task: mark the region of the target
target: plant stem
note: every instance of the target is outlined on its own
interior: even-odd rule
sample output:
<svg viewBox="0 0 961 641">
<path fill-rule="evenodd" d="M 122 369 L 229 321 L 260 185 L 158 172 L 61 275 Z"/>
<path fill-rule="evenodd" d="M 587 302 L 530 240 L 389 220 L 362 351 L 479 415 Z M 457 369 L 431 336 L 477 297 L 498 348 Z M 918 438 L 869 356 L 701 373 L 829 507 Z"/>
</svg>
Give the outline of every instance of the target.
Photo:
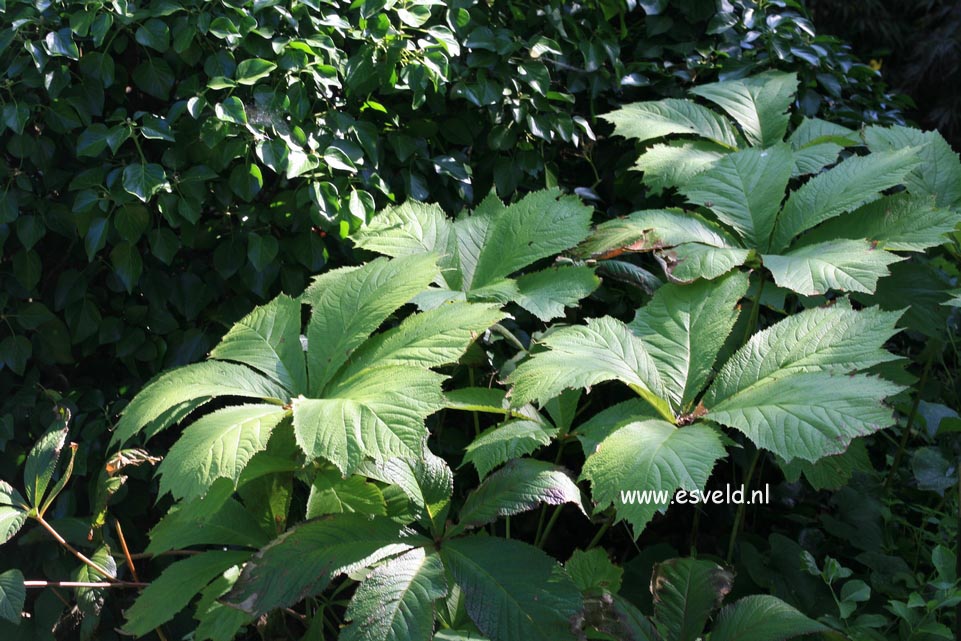
<svg viewBox="0 0 961 641">
<path fill-rule="evenodd" d="M 958 517 L 956 541 L 956 550 L 961 549 L 961 477 L 960 475 L 957 488 L 958 492 Z M 955 627 L 955 639 L 961 639 L 961 603 L 958 603 L 955 607 L 956 616 Z M 961 575 L 961 555 L 956 555 L 956 575 Z"/>
<path fill-rule="evenodd" d="M 54 538 L 77 558 L 85 564 L 95 570 L 104 577 L 115 582 L 119 580 L 115 576 L 95 562 L 84 555 L 72 546 L 55 530 L 41 517 L 37 515 L 36 519 Z"/>
<path fill-rule="evenodd" d="M 147 587 L 149 583 L 123 581 L 109 582 L 92 582 L 60 581 L 26 580 L 23 583 L 26 588 L 45 588 L 49 587 L 53 588 L 57 587 L 62 588 L 118 588 L 123 589 L 130 588 L 137 589 Z"/>
<path fill-rule="evenodd" d="M 502 325 L 500 323 L 496 323 L 490 328 L 495 332 L 502 336 L 515 347 L 526 353 L 527 349 L 523 344 L 515 335 Z"/>
<path fill-rule="evenodd" d="M 563 507 L 563 505 L 558 505 L 552 514 L 539 540 L 535 539 L 535 547 L 542 548 L 551 531 L 559 517 Z"/>
<path fill-rule="evenodd" d="M 745 497 L 745 501 L 739 504 L 736 512 L 735 519 L 732 529 L 726 559 L 728 565 L 732 562 L 737 538 L 743 521 L 747 503 Z M 746 498 L 750 490 L 750 486 L 755 469 L 760 458 L 760 449 L 756 449 L 743 482 L 742 488 Z"/>
<path fill-rule="evenodd" d="M 479 415 L 476 410 L 471 412 L 473 418 L 474 432 L 475 438 L 480 434 L 480 428 Z M 475 377 L 473 367 L 469 367 L 468 370 L 469 381 L 470 387 L 475 387 Z"/>
<path fill-rule="evenodd" d="M 885 479 L 883 489 L 888 489 L 901 464 L 904 455 L 914 422 L 917 416 L 921 399 L 921 395 L 929 377 L 934 358 L 933 353 L 927 357 L 917 389 L 917 392 L 909 414 L 907 423 L 903 432 L 892 464 Z"/>
<path fill-rule="evenodd" d="M 136 570 L 135 565 L 131 557 L 119 520 L 115 519 L 114 522 L 115 527 L 122 550 L 134 581 L 140 582 Z"/>
<path fill-rule="evenodd" d="M 587 551 L 595 547 L 610 528 L 613 522 L 613 515 L 604 521 L 588 545 L 586 549 Z"/>
<path fill-rule="evenodd" d="M 746 344 L 752 335 L 757 329 L 759 318 L 760 302 L 766 280 L 764 272 L 762 270 L 759 279 L 758 291 L 753 300 L 750 316 L 745 328 L 745 332 L 742 340 L 742 344 Z"/>
</svg>

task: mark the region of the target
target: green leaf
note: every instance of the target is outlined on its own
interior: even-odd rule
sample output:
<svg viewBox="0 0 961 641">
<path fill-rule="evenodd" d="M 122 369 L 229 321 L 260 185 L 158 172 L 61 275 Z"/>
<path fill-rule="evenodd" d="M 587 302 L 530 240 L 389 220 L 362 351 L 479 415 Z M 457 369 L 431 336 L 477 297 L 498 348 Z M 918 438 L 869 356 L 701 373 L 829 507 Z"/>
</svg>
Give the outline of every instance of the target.
<svg viewBox="0 0 961 641">
<path fill-rule="evenodd" d="M 248 121 L 244 104 L 240 99 L 235 96 L 230 96 L 222 102 L 215 105 L 215 114 L 218 119 L 223 121 L 241 125 L 246 125 Z"/>
<path fill-rule="evenodd" d="M 269 234 L 265 235 L 261 235 L 251 232 L 248 236 L 248 242 L 247 255 L 250 262 L 254 269 L 260 272 L 273 262 L 276 257 L 279 250 L 279 244 L 276 238 Z"/>
<path fill-rule="evenodd" d="M 813 308 L 787 318 L 756 334 L 726 362 L 705 397 L 703 402 L 709 407 L 754 385 L 795 373 L 829 371 L 841 374 L 864 369 L 898 358 L 882 348 L 886 341 L 899 331 L 894 327 L 903 312 L 885 312 L 876 307 L 855 311 L 846 301 L 840 301 L 832 307 Z"/>
<path fill-rule="evenodd" d="M 106 126 L 101 123 L 93 123 L 82 132 L 77 139 L 76 151 L 77 157 L 96 157 L 106 148 L 109 131 Z"/>
<path fill-rule="evenodd" d="M 290 413 L 281 406 L 266 404 L 262 405 L 241 405 L 224 408 L 206 415 L 187 427 L 159 467 L 161 495 L 169 491 L 175 498 L 189 500 L 202 497 L 218 478 L 229 478 L 236 484 L 245 466 L 256 453 L 264 450 L 273 429 Z"/>
<path fill-rule="evenodd" d="M 253 616 L 259 616 L 277 608 L 292 605 L 307 596 L 323 590 L 333 576 L 370 566 L 383 559 L 402 553 L 428 542 L 406 534 L 402 526 L 386 518 L 378 517 L 371 519 L 364 515 L 354 514 L 339 514 L 328 518 L 306 522 L 287 531 L 262 549 L 248 561 L 234 587 L 223 601 Z"/>
<path fill-rule="evenodd" d="M 736 248 L 720 248 L 698 243 L 686 243 L 669 249 L 656 252 L 655 257 L 673 281 L 680 283 L 690 283 L 700 278 L 711 280 L 719 277 L 744 264 L 751 255 L 752 250 Z"/>
<path fill-rule="evenodd" d="M 175 75 L 169 64 L 159 56 L 149 58 L 133 69 L 132 76 L 136 86 L 151 96 L 160 100 L 167 101 L 175 80 Z"/>
<path fill-rule="evenodd" d="M 75 589 L 76 600 L 80 610 L 85 617 L 97 616 L 101 612 L 105 599 L 105 588 L 93 588 L 85 587 Z M 117 577 L 117 566 L 116 561 L 110 553 L 109 547 L 105 544 L 98 546 L 90 557 L 92 561 L 108 572 L 110 577 Z M 73 574 L 73 580 L 79 582 L 103 582 L 107 577 L 86 564 L 82 564 Z"/>
<path fill-rule="evenodd" d="M 140 44 L 162 53 L 168 50 L 170 43 L 170 31 L 168 26 L 163 20 L 152 18 L 142 24 L 135 32 L 135 40 Z"/>
<path fill-rule="evenodd" d="M 707 139 L 729 149 L 738 149 L 738 136 L 730 122 L 713 111 L 692 101 L 684 99 L 666 99 L 656 102 L 643 102 L 630 104 L 600 117 L 614 125 L 614 133 L 641 142 L 658 138 L 673 134 L 694 135 Z"/>
<path fill-rule="evenodd" d="M 446 541 L 441 550 L 441 555 L 448 570 L 464 595 L 467 613 L 480 630 L 493 641 L 514 641 L 519 638 L 531 641 L 574 641 L 575 637 L 571 630 L 571 620 L 582 608 L 582 600 L 577 588 L 556 562 L 540 550 L 519 541 L 488 537 L 473 536 Z"/>
<path fill-rule="evenodd" d="M 467 498 L 460 512 L 458 523 L 451 533 L 487 524 L 502 516 L 510 516 L 534 509 L 541 504 L 554 505 L 573 503 L 586 515 L 581 500 L 580 491 L 565 469 L 546 462 L 530 459 L 520 459 L 511 461 L 501 469 L 487 477 Z"/>
<path fill-rule="evenodd" d="M 867 240 L 845 240 L 841 239 L 803 246 L 781 255 L 762 255 L 763 264 L 771 273 L 777 285 L 808 296 L 820 295 L 832 290 L 865 292 L 869 294 L 874 292 L 879 279 L 889 274 L 888 266 L 904 258 L 874 247 Z"/>
<path fill-rule="evenodd" d="M 419 255 L 390 260 L 376 259 L 359 268 L 343 268 L 330 271 L 316 278 L 304 294 L 303 299 L 313 307 L 307 331 L 308 344 L 307 359 L 310 395 L 319 395 L 358 346 L 394 311 L 424 289 L 438 273 L 433 257 L 426 255 Z"/>
<path fill-rule="evenodd" d="M 793 150 L 797 151 L 822 144 L 827 142 L 831 142 L 843 147 L 856 146 L 862 144 L 858 133 L 844 126 L 828 121 L 816 118 L 804 117 L 798 127 L 793 131 L 788 140 Z"/>
<path fill-rule="evenodd" d="M 647 149 L 639 156 L 634 169 L 644 172 L 642 180 L 655 196 L 665 189 L 677 187 L 686 183 L 697 174 L 711 166 L 729 153 L 730 149 L 709 141 L 699 140 L 676 140 L 661 144 L 656 144 Z"/>
<path fill-rule="evenodd" d="M 823 458 L 815 463 L 811 463 L 802 459 L 796 459 L 788 463 L 779 460 L 779 464 L 787 480 L 791 482 L 798 482 L 802 473 L 809 485 L 817 491 L 829 490 L 835 491 L 846 485 L 850 480 L 855 472 L 870 472 L 874 470 L 869 458 L 864 439 L 854 439 L 844 453 Z"/>
<path fill-rule="evenodd" d="M 307 503 L 306 518 L 310 519 L 329 514 L 352 512 L 373 516 L 387 516 L 386 502 L 382 491 L 375 485 L 366 481 L 362 476 L 351 476 L 345 479 L 333 470 L 321 470 L 315 476 Z"/>
<path fill-rule="evenodd" d="M 294 427 L 297 443 L 309 458 L 323 458 L 331 462 L 344 474 L 354 472 L 366 456 L 379 461 L 391 457 L 421 457 L 427 432 L 424 422 L 426 417 L 445 406 L 440 384 L 444 377 L 431 371 L 394 366 L 371 369 L 328 390 L 326 398 L 319 399 L 299 397 L 293 400 Z"/>
<path fill-rule="evenodd" d="M 223 478 L 216 481 L 201 499 L 179 503 L 172 508 L 150 532 L 150 542 L 146 551 L 151 554 L 158 555 L 166 551 L 186 548 L 196 545 L 231 545 L 258 548 L 269 542 L 269 538 L 252 514 L 231 496 L 235 488 L 230 480 Z"/>
<path fill-rule="evenodd" d="M 543 404 L 567 389 L 586 388 L 605 381 L 617 380 L 624 383 L 653 406 L 663 416 L 672 421 L 674 417 L 666 400 L 667 396 L 656 365 L 645 345 L 622 322 L 610 317 L 588 319 L 586 326 L 563 327 L 545 334 L 540 343 L 550 350 L 536 353 L 518 366 L 507 380 L 512 384 L 511 401 L 515 407 L 537 400 Z"/>
<path fill-rule="evenodd" d="M 497 281 L 543 258 L 550 257 L 579 243 L 587 236 L 592 210 L 574 196 L 562 195 L 558 188 L 530 193 L 513 205 L 505 206 L 490 195 L 472 216 L 459 218 L 455 223 L 455 232 L 460 242 L 461 264 L 471 289 L 476 289 Z M 473 247 L 480 247 L 476 253 Z"/>
<path fill-rule="evenodd" d="M 73 60 L 79 60 L 80 56 L 80 52 L 78 46 L 73 40 L 73 36 L 72 32 L 68 27 L 57 31 L 47 33 L 43 41 L 44 50 L 51 56 L 57 56 L 66 57 Z"/>
<path fill-rule="evenodd" d="M 720 248 L 738 247 L 739 243 L 718 225 L 705 219 L 698 215 L 677 210 L 642 210 L 621 218 L 608 221 L 597 226 L 590 238 L 579 246 L 576 251 L 579 256 L 594 258 L 608 258 L 627 252 L 651 251 L 689 243 L 695 243 Z"/>
<path fill-rule="evenodd" d="M 49 484 L 56 470 L 58 462 L 69 432 L 69 414 L 64 414 L 59 422 L 53 426 L 36 442 L 26 460 L 24 471 L 24 481 L 25 493 L 30 505 L 36 508 L 40 507 Z"/>
<path fill-rule="evenodd" d="M 692 403 L 712 374 L 714 363 L 738 317 L 738 302 L 747 293 L 748 279 L 745 274 L 735 273 L 719 281 L 698 283 L 684 286 L 669 284 L 658 289 L 649 303 L 639 309 L 629 327 L 645 344 L 663 381 L 675 412 L 688 412 Z"/>
<path fill-rule="evenodd" d="M 32 354 L 32 344 L 30 340 L 24 336 L 20 335 L 11 335 L 4 338 L 0 343 L 0 364 L 6 365 L 15 373 L 22 376 L 26 370 L 26 366 Z"/>
<path fill-rule="evenodd" d="M 304 351 L 300 341 L 301 317 L 301 302 L 281 294 L 267 304 L 259 307 L 232 326 L 225 336 L 210 353 L 211 358 L 246 364 L 263 373 L 284 387 L 291 397 L 307 391 L 307 382 Z"/>
<path fill-rule="evenodd" d="M 586 266 L 559 266 L 520 276 L 517 280 L 518 295 L 515 302 L 545 322 L 564 315 L 566 307 L 573 307 L 583 298 L 591 294 L 600 284 L 600 280 L 594 273 L 594 269 Z"/>
<path fill-rule="evenodd" d="M 11 569 L 0 574 L 0 619 L 6 620 L 18 625 L 21 621 L 22 612 L 26 597 L 26 589 L 24 585 L 24 577 L 19 569 Z"/>
<path fill-rule="evenodd" d="M 446 392 L 447 408 L 465 411 L 478 411 L 509 415 L 514 415 L 506 399 L 505 391 L 493 388 L 471 387 L 453 389 Z"/>
<path fill-rule="evenodd" d="M 479 477 L 483 480 L 492 469 L 506 462 L 531 453 L 542 446 L 548 445 L 559 430 L 539 421 L 523 419 L 518 419 L 499 424 L 485 430 L 464 449 L 463 465 L 470 463 L 477 469 Z"/>
<path fill-rule="evenodd" d="M 961 211 L 937 206 L 930 196 L 915 196 L 904 192 L 890 196 L 886 196 L 855 211 L 852 215 L 830 220 L 807 233 L 800 239 L 799 245 L 804 246 L 836 239 L 865 239 L 878 248 L 890 251 L 905 251 L 920 252 L 946 242 L 945 234 L 951 233 L 961 220 Z"/>
<path fill-rule="evenodd" d="M 861 375 L 835 375 L 825 372 L 812 372 L 787 375 L 762 381 L 709 408 L 708 418 L 721 424 L 738 429 L 750 438 L 757 446 L 771 451 L 788 461 L 796 457 L 813 462 L 825 456 L 843 453 L 853 438 L 870 434 L 894 424 L 893 411 L 882 404 L 884 399 L 901 391 L 902 387 L 878 378 Z"/>
<path fill-rule="evenodd" d="M 30 506 L 17 490 L 7 483 L 0 479 L 0 544 L 5 543 L 18 533 L 26 520 Z"/>
<path fill-rule="evenodd" d="M 586 551 L 575 550 L 570 558 L 565 564 L 565 568 L 572 580 L 582 592 L 597 591 L 615 594 L 620 590 L 624 570 L 611 562 L 606 551 L 600 548 L 594 548 Z"/>
<path fill-rule="evenodd" d="M 712 641 L 780 641 L 802 635 L 829 631 L 827 627 L 810 619 L 794 608 L 773 596 L 765 595 L 753 595 L 741 599 L 734 604 L 726 606 L 717 616 L 711 636 Z"/>
<path fill-rule="evenodd" d="M 245 562 L 250 556 L 250 552 L 216 551 L 208 551 L 175 562 L 166 568 L 140 595 L 132 606 L 125 611 L 127 622 L 123 628 L 126 633 L 139 636 L 145 635 L 172 618 L 190 602 L 194 596 L 212 580 L 228 568 Z"/>
<path fill-rule="evenodd" d="M 150 222 L 149 213 L 145 207 L 139 204 L 134 203 L 123 206 L 116 211 L 114 218 L 114 225 L 122 239 L 130 243 L 136 243 L 140 238 L 149 226 Z"/>
<path fill-rule="evenodd" d="M 865 141 L 872 152 L 884 150 L 895 150 L 907 147 L 921 147 L 918 153 L 922 163 L 904 179 L 909 191 L 913 194 L 934 196 L 939 207 L 956 207 L 961 204 L 961 164 L 958 153 L 953 150 L 938 131 L 922 132 L 916 129 L 900 126 L 885 128 L 874 126 L 864 129 Z"/>
<path fill-rule="evenodd" d="M 906 175 L 918 165 L 917 149 L 909 148 L 890 152 L 879 152 L 864 156 L 852 156 L 831 169 L 810 179 L 796 191 L 791 192 L 777 221 L 770 245 L 771 251 L 778 252 L 787 248 L 795 236 L 825 221 L 879 199 L 882 191 L 903 183 Z"/>
<path fill-rule="evenodd" d="M 135 196 L 143 202 L 147 202 L 157 193 L 162 190 L 166 183 L 166 175 L 162 166 L 154 163 L 140 163 L 128 165 L 124 168 L 122 182 L 125 191 Z"/>
<path fill-rule="evenodd" d="M 5 543 L 18 533 L 27 519 L 28 510 L 23 508 L 5 505 L 0 505 L 0 544 Z M 0 492 L 4 488 L 0 485 Z M 0 484 L 4 483 L 0 480 Z"/>
<path fill-rule="evenodd" d="M 126 242 L 116 244 L 110 254 L 110 260 L 116 274 L 129 294 L 137 287 L 143 268 L 143 262 L 137 247 Z"/>
<path fill-rule="evenodd" d="M 254 58 L 241 61 L 237 66 L 234 77 L 239 84 L 246 85 L 253 85 L 259 80 L 269 75 L 278 66 L 274 63 L 260 58 Z"/>
<path fill-rule="evenodd" d="M 786 132 L 789 120 L 788 110 L 794 100 L 798 84 L 796 73 L 770 71 L 749 78 L 705 84 L 691 88 L 690 93 L 706 99 L 718 105 L 738 122 L 750 144 L 763 147 L 769 147 L 782 141 Z"/>
<path fill-rule="evenodd" d="M 430 205 L 411 200 L 400 205 L 383 210 L 366 226 L 352 235 L 352 239 L 360 247 L 396 258 L 425 254 L 435 254 L 438 258 L 438 264 L 444 271 L 442 275 L 451 288 L 461 289 L 457 243 L 453 227 L 442 209 L 437 205 Z"/>
<path fill-rule="evenodd" d="M 655 564 L 650 588 L 654 598 L 654 619 L 661 636 L 671 641 L 694 641 L 703 635 L 703 630 L 709 616 L 720 604 L 723 598 L 732 588 L 733 574 L 713 562 L 688 558 L 677 558 Z"/>
<path fill-rule="evenodd" d="M 751 149 L 729 154 L 693 178 L 679 189 L 690 202 L 710 209 L 723 222 L 735 229 L 746 241 L 746 246 L 758 248 L 763 251 L 767 248 L 793 167 L 792 155 L 787 145 L 778 144 L 766 149 Z"/>
<path fill-rule="evenodd" d="M 416 548 L 377 567 L 368 575 L 357 589 L 346 612 L 346 620 L 351 622 L 340 634 L 339 641 L 431 641 L 434 624 L 434 601 L 447 595 L 447 584 L 444 568 L 440 558 L 435 552 L 426 553 L 423 548 Z"/>
<path fill-rule="evenodd" d="M 717 460 L 727 455 L 720 437 L 714 429 L 698 424 L 678 428 L 662 420 L 653 419 L 630 423 L 617 429 L 589 452 L 583 468 L 583 477 L 591 481 L 593 498 L 598 511 L 613 503 L 619 520 L 626 520 L 633 526 L 635 537 L 639 535 L 656 512 L 667 507 L 678 489 L 689 491 L 703 489 Z M 660 499 L 652 495 L 642 502 L 639 492 L 646 490 L 665 493 Z"/>
<path fill-rule="evenodd" d="M 453 490 L 453 474 L 444 460 L 425 449 L 423 458 L 417 459 L 404 459 L 394 458 L 381 463 L 365 462 L 361 469 L 362 474 L 382 482 L 397 486 L 419 508 L 425 509 L 427 522 L 438 531 L 443 524 L 447 514 Z"/>
<path fill-rule="evenodd" d="M 242 365 L 215 361 L 207 361 L 169 370 L 151 381 L 126 407 L 116 427 L 111 443 L 115 445 L 124 443 L 142 429 L 146 428 L 148 438 L 179 421 L 192 411 L 210 399 L 222 396 L 233 396 L 272 401 L 282 406 L 289 398 L 287 391 L 282 387 Z"/>
<path fill-rule="evenodd" d="M 352 354 L 349 364 L 339 373 L 334 382 L 346 380 L 369 367 L 399 366 L 428 368 L 455 363 L 479 335 L 506 316 L 497 305 L 460 302 L 451 302 L 428 311 L 410 316 L 399 325 L 368 340 Z"/>
</svg>

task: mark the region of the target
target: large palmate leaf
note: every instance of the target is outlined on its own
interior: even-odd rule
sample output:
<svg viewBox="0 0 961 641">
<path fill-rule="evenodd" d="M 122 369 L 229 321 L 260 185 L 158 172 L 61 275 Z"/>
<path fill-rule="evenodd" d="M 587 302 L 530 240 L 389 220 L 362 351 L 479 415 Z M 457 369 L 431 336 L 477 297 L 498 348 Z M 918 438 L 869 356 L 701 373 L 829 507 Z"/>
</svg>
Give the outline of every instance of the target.
<svg viewBox="0 0 961 641">
<path fill-rule="evenodd" d="M 575 431 L 587 455 L 582 476 L 591 481 L 594 501 L 601 507 L 614 504 L 617 518 L 630 521 L 638 535 L 655 512 L 666 507 L 677 489 L 703 489 L 715 462 L 725 454 L 720 433 L 709 422 L 741 430 L 759 447 L 771 450 L 787 462 L 797 457 L 811 462 L 844 451 L 852 440 L 892 424 L 892 412 L 881 402 L 902 388 L 889 382 L 856 372 L 896 358 L 882 347 L 893 334 L 900 312 L 884 312 L 874 308 L 856 312 L 846 301 L 802 312 L 756 334 L 723 365 L 705 393 L 713 363 L 734 324 L 736 303 L 746 291 L 746 277 L 738 273 L 717 282 L 688 286 L 664 285 L 629 328 L 610 318 L 591 319 L 585 327 L 565 327 L 546 334 L 543 343 L 550 351 L 534 353 L 509 376 L 514 402 L 549 397 L 566 387 L 587 387 L 599 381 L 617 380 L 638 390 L 638 360 L 629 361 L 624 354 L 643 354 L 657 372 L 646 379 L 661 381 L 661 398 L 651 401 L 650 389 L 635 402 L 617 404 L 598 413 Z"/>
<path fill-rule="evenodd" d="M 708 108 L 689 100 L 681 99 L 666 99 L 661 101 L 629 104 L 611 113 L 602 115 L 601 118 L 613 124 L 615 128 L 614 133 L 641 142 L 659 138 L 672 134 L 693 135 L 710 140 L 717 144 L 730 149 L 735 149 L 739 146 L 737 132 L 728 120 Z"/>
<path fill-rule="evenodd" d="M 871 309 L 859 312 L 843 306 L 839 308 L 812 309 L 788 318 L 752 337 L 723 367 L 703 400 L 710 419 L 741 430 L 759 446 L 771 450 L 788 462 L 796 457 L 811 461 L 844 451 L 852 439 L 882 429 L 892 423 L 892 413 L 880 401 L 900 391 L 900 387 L 877 378 L 849 373 L 896 358 L 882 348 L 883 343 L 896 332 L 894 325 L 900 314 Z"/>
<path fill-rule="evenodd" d="M 339 514 L 328 518 L 306 522 L 287 531 L 262 549 L 247 562 L 240 577 L 229 594 L 224 599 L 227 603 L 256 617 L 279 607 L 287 606 L 323 589 L 335 575 L 375 564 L 379 560 L 405 552 L 416 546 L 430 543 L 425 539 L 407 535 L 401 525 L 382 517 L 369 518 L 358 514 Z"/>
<path fill-rule="evenodd" d="M 614 431 L 589 452 L 583 470 L 583 476 L 591 481 L 593 498 L 599 509 L 614 504 L 618 520 L 628 520 L 638 536 L 656 512 L 666 508 L 677 490 L 703 490 L 716 461 L 726 455 L 719 433 L 708 426 L 694 425 L 679 428 L 665 421 L 655 419 L 626 424 Z M 641 496 L 646 491 L 664 494 L 659 499 L 655 494 Z"/>
<path fill-rule="evenodd" d="M 651 591 L 654 598 L 654 620 L 664 641 L 694 641 L 701 637 L 708 618 L 732 588 L 733 574 L 712 562 L 690 558 L 676 558 L 655 565 L 651 583 Z"/>
<path fill-rule="evenodd" d="M 300 341 L 301 320 L 300 315 L 301 302 L 281 295 L 268 304 L 257 308 L 233 326 L 210 354 L 211 358 L 237 362 L 251 366 L 280 384 L 292 395 L 307 392 L 307 381 L 303 348 Z"/>
<path fill-rule="evenodd" d="M 818 224 L 880 198 L 883 191 L 902 183 L 906 175 L 918 165 L 917 151 L 913 147 L 889 152 L 878 152 L 865 156 L 852 156 L 831 169 L 810 179 L 798 189 L 790 194 L 778 219 L 770 246 L 772 251 L 779 252 L 787 248 L 794 237 Z"/>
<path fill-rule="evenodd" d="M 788 146 L 782 143 L 766 149 L 750 149 L 730 154 L 703 171 L 682 186 L 680 190 L 690 202 L 711 209 L 720 220 L 729 225 L 739 233 L 747 246 L 757 248 L 763 252 L 767 249 L 788 182 L 791 177 L 793 165 L 792 154 Z"/>
<path fill-rule="evenodd" d="M 807 617 L 794 608 L 775 597 L 767 595 L 752 595 L 741 599 L 735 603 L 724 607 L 717 616 L 711 636 L 712 641 L 781 641 L 802 635 L 829 631 L 827 627 Z"/>
<path fill-rule="evenodd" d="M 431 525 L 437 530 L 443 523 L 449 510 L 451 497 L 453 490 L 453 473 L 444 460 L 425 449 L 423 457 L 413 460 L 394 458 L 381 463 L 367 462 L 360 468 L 364 475 L 382 482 L 395 485 L 411 500 L 416 507 L 423 510 L 422 521 L 427 525 Z"/>
<path fill-rule="evenodd" d="M 602 382 L 616 380 L 626 384 L 639 395 L 650 403 L 666 418 L 673 420 L 673 415 L 666 400 L 665 389 L 656 365 L 644 343 L 636 337 L 626 325 L 610 317 L 589 319 L 586 326 L 563 327 L 545 335 L 540 344 L 550 349 L 521 363 L 508 379 L 513 385 L 511 400 L 516 407 L 535 400 L 545 403 L 568 388 L 585 388 Z"/>
<path fill-rule="evenodd" d="M 762 254 L 764 265 L 771 273 L 777 285 L 808 296 L 824 294 L 829 290 L 850 291 L 874 293 L 879 279 L 889 274 L 888 266 L 904 259 L 876 247 L 865 240 L 847 240 L 839 239 L 804 246 L 779 255 Z"/>
<path fill-rule="evenodd" d="M 324 388 L 350 356 L 389 315 L 424 289 L 438 273 L 434 257 L 427 255 L 417 255 L 393 260 L 377 259 L 360 268 L 344 268 L 331 271 L 316 278 L 302 297 L 313 307 L 307 330 L 308 347 L 307 362 L 311 396 L 320 396 Z"/>
<path fill-rule="evenodd" d="M 440 550 L 445 566 L 464 595 L 467 613 L 481 632 L 492 641 L 575 641 L 571 620 L 582 608 L 582 595 L 562 568 L 542 551 L 519 541 L 477 536 L 448 540 Z"/>
<path fill-rule="evenodd" d="M 530 193 L 515 204 L 505 205 L 492 194 L 485 198 L 472 213 L 465 212 L 455 220 L 449 220 L 438 206 L 411 202 L 386 210 L 352 238 L 361 247 L 393 256 L 434 255 L 443 272 L 435 281 L 437 288 L 418 297 L 417 302 L 423 308 L 431 308 L 443 301 L 456 300 L 515 302 L 544 320 L 561 315 L 564 307 L 572 304 L 595 289 L 599 282 L 588 267 L 574 267 L 537 272 L 515 282 L 510 276 L 540 260 L 566 250 L 583 240 L 588 233 L 591 211 L 575 197 L 562 195 L 558 189 Z"/>
<path fill-rule="evenodd" d="M 769 71 L 750 78 L 705 84 L 693 87 L 689 92 L 717 104 L 739 124 L 750 145 L 766 147 L 779 143 L 785 135 L 789 121 L 788 109 L 793 102 L 798 83 L 797 74 Z"/>
<path fill-rule="evenodd" d="M 261 404 L 232 406 L 210 413 L 190 425 L 172 448 L 159 467 L 161 493 L 170 492 L 175 498 L 189 500 L 203 496 L 216 480 L 223 477 L 230 479 L 236 484 L 247 463 L 256 453 L 264 450 L 274 427 L 290 415 L 289 411 L 277 405 Z"/>
<path fill-rule="evenodd" d="M 434 601 L 447 595 L 447 583 L 444 568 L 440 558 L 435 552 L 427 552 L 422 548 L 415 548 L 376 567 L 364 580 L 356 591 L 346 612 L 346 619 L 351 622 L 340 634 L 339 641 L 430 641 L 434 626 Z"/>
<path fill-rule="evenodd" d="M 736 273 L 713 283 L 703 281 L 690 286 L 666 285 L 658 289 L 651 301 L 639 310 L 629 327 L 644 342 L 657 368 L 675 412 L 689 411 L 691 404 L 711 375 L 714 363 L 738 316 L 737 303 L 748 291 L 748 278 L 744 274 Z"/>
<path fill-rule="evenodd" d="M 566 470 L 546 462 L 528 459 L 510 461 L 505 467 L 487 477 L 467 498 L 460 512 L 458 523 L 451 532 L 459 532 L 464 529 L 487 524 L 502 516 L 509 516 L 534 509 L 541 504 L 556 505 L 571 503 L 584 511 L 579 490 Z"/>
</svg>

